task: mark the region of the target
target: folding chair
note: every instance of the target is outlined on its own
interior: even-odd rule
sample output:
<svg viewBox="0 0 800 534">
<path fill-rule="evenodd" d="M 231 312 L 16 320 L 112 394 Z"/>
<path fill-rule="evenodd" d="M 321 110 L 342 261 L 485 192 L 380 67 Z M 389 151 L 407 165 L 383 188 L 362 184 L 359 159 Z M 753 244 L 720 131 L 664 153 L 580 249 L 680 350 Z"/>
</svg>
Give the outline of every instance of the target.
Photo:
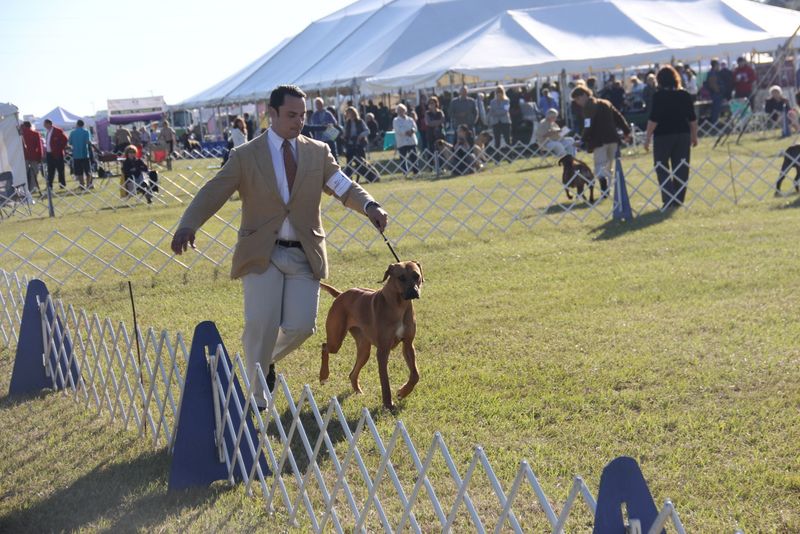
<svg viewBox="0 0 800 534">
<path fill-rule="evenodd" d="M 23 206 L 27 209 L 28 215 L 32 215 L 31 202 L 25 184 L 15 186 L 13 183 L 13 176 L 11 171 L 0 173 L 0 219 L 13 216 L 19 206 Z"/>
</svg>

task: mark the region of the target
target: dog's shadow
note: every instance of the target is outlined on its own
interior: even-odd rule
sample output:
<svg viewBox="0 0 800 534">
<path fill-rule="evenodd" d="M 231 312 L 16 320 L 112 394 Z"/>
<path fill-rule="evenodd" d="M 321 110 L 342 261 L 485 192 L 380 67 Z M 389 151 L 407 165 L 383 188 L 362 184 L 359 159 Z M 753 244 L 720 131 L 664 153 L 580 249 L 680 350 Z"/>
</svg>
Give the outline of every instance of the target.
<svg viewBox="0 0 800 534">
<path fill-rule="evenodd" d="M 789 209 L 800 208 L 800 196 L 799 196 L 792 201 L 778 206 L 772 209 Z"/>
<path fill-rule="evenodd" d="M 323 424 L 318 424 L 316 417 L 307 406 L 298 414 L 296 426 L 291 438 L 290 449 L 299 472 L 306 473 L 311 464 L 312 455 L 322 432 L 324 421 L 329 404 L 318 406 Z M 345 416 L 344 421 L 334 412 L 325 431 L 331 446 L 335 448 L 338 444 L 349 441 L 343 425 L 347 425 L 351 436 L 355 434 L 357 426 L 362 416 L 360 410 L 358 416 L 354 417 Z M 381 407 L 373 407 L 368 409 L 371 419 L 377 424 L 380 419 L 387 415 L 397 416 L 402 409 L 403 403 L 399 403 L 392 412 Z M 331 461 L 331 452 L 328 447 L 328 443 L 323 438 L 323 442 L 315 460 L 318 466 Z M 293 424 L 294 416 L 288 408 L 281 414 L 280 423 L 288 437 Z M 349 388 L 335 396 L 342 407 L 352 397 L 363 398 L 363 395 L 358 395 Z M 279 440 L 279 432 L 274 419 L 268 424 L 267 433 L 272 437 Z M 301 425 L 312 454 L 308 454 L 300 432 Z M 283 474 L 292 474 L 293 468 L 288 460 L 283 469 Z M 372 434 L 365 424 L 361 434 Z M 345 453 L 337 452 L 338 461 L 342 461 Z M 359 441 L 366 444 L 363 436 Z"/>
<path fill-rule="evenodd" d="M 610 220 L 591 230 L 589 234 L 597 234 L 593 239 L 598 241 L 614 239 L 628 233 L 641 230 L 669 219 L 674 214 L 676 207 L 662 211 L 658 209 L 635 217 L 630 221 L 623 221 Z"/>
<path fill-rule="evenodd" d="M 589 202 L 588 198 L 582 198 L 578 197 L 571 201 L 555 203 L 548 206 L 543 212 L 546 215 L 557 215 L 575 210 L 583 210 L 591 208 L 598 204 L 597 200 L 593 203 Z"/>
</svg>

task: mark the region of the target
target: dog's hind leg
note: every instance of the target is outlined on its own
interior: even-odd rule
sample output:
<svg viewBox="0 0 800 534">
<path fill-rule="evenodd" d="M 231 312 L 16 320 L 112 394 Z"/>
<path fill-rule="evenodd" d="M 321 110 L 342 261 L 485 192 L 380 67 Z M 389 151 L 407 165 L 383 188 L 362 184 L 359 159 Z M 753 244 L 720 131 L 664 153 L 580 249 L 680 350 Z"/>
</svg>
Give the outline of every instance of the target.
<svg viewBox="0 0 800 534">
<path fill-rule="evenodd" d="M 419 379 L 419 373 L 416 364 L 416 358 L 415 349 L 412 341 L 407 341 L 403 340 L 403 355 L 409 369 L 409 380 L 399 389 L 397 394 L 399 399 L 402 399 L 408 396 L 413 390 Z"/>
<path fill-rule="evenodd" d="M 326 342 L 323 342 L 321 348 L 321 363 L 319 377 L 321 383 L 325 383 L 329 376 L 329 354 L 337 354 L 347 333 L 346 326 L 346 315 L 338 310 L 336 300 L 334 304 L 329 312 L 326 322 Z"/>
<path fill-rule="evenodd" d="M 564 188 L 566 195 L 569 200 L 572 200 L 573 196 L 571 194 L 569 190 L 569 186 L 565 186 Z"/>
<path fill-rule="evenodd" d="M 349 375 L 352 387 L 354 392 L 359 394 L 363 392 L 360 386 L 359 379 L 360 371 L 370 358 L 371 350 L 371 345 L 368 339 L 365 338 L 359 331 L 352 331 L 356 344 L 357 351 L 354 366 Z"/>
</svg>

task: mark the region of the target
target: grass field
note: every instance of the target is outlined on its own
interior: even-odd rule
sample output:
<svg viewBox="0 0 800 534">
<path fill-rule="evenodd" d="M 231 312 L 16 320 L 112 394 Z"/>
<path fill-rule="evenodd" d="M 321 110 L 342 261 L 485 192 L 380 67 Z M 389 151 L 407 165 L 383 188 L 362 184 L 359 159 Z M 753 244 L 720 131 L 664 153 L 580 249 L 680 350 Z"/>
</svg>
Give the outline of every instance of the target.
<svg viewBox="0 0 800 534">
<path fill-rule="evenodd" d="M 550 499 L 559 507 L 566 499 L 573 474 L 581 474 L 595 495 L 603 465 L 620 454 L 637 458 L 658 504 L 672 498 L 688 532 L 800 532 L 800 335 L 798 289 L 800 265 L 794 231 L 800 223 L 800 201 L 793 197 L 755 203 L 646 214 L 630 224 L 572 220 L 477 237 L 466 234 L 399 246 L 400 256 L 421 261 L 426 281 L 417 309 L 420 383 L 395 416 L 380 410 L 380 391 L 374 359 L 362 373 L 363 396 L 348 396 L 347 376 L 355 351 L 351 341 L 331 361 L 331 381 L 317 385 L 321 331 L 278 367 L 296 391 L 309 382 L 318 400 L 339 396 L 348 419 L 356 421 L 362 408 L 370 408 L 387 439 L 399 417 L 422 450 L 440 430 L 463 475 L 475 445 L 481 444 L 507 489 L 522 459 L 528 460 Z M 201 531 L 281 531 L 287 527 L 282 509 L 268 517 L 260 500 L 223 485 L 182 494 L 166 494 L 169 456 L 62 396 L 50 393 L 29 400 L 0 399 L 0 448 L 6 452 L 0 461 L 0 531 L 84 530 Z M 177 270 L 134 280 L 140 324 L 189 333 L 200 320 L 215 319 L 230 352 L 240 351 L 242 286 L 209 267 L 201 266 L 186 275 Z M 117 322 L 130 320 L 127 287 L 111 277 L 95 284 L 70 283 L 59 289 L 60 298 Z M 392 256 L 384 247 L 366 251 L 355 247 L 331 255 L 333 286 L 376 286 Z M 169 227 L 181 211 L 180 207 L 91 214 L 95 226 L 156 219 Z M 397 180 L 370 188 L 378 197 L 411 188 L 466 187 L 475 179 L 468 177 L 420 184 Z M 0 226 L 3 242 L 14 232 L 45 232 L 49 221 L 24 221 Z M 10 346 L 0 355 L 0 390 L 7 391 L 14 351 Z M 478 180 L 518 180 L 524 173 L 514 166 L 480 176 Z M 407 370 L 396 353 L 389 364 L 393 387 L 400 387 Z M 523 522 L 529 531 L 543 531 L 543 516 L 530 509 Z M 76 229 L 86 225 L 85 216 L 59 218 L 59 228 Z M 591 531 L 581 506 L 568 531 Z M 777 152 L 777 142 L 753 143 L 752 150 Z M 323 294 L 320 301 L 320 325 L 332 300 Z M 646 166 L 647 155 L 630 159 Z M 457 531 L 471 531 L 463 521 Z"/>
</svg>

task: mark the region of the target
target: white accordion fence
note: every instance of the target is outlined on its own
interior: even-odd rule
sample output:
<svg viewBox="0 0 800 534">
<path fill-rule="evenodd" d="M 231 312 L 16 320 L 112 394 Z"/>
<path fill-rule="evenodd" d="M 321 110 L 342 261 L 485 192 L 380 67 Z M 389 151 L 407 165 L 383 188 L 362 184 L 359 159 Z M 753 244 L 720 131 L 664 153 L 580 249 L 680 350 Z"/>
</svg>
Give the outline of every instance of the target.
<svg viewBox="0 0 800 534">
<path fill-rule="evenodd" d="M 137 228 L 122 223 L 102 231 L 88 226 L 77 235 L 69 235 L 56 228 L 43 236 L 34 237 L 25 232 L 0 245 L 0 258 L 6 269 L 39 277 L 49 283 L 60 285 L 72 279 L 94 282 L 110 277 L 128 277 L 134 274 L 158 274 L 170 268 L 186 271 L 198 265 L 206 265 L 219 270 L 225 269 L 237 239 L 240 214 L 238 210 L 224 218 L 217 215 L 198 231 L 197 253 L 175 257 L 168 246 L 176 226 L 166 227 L 153 220 Z M 563 177 L 550 174 L 543 178 L 527 179 L 510 184 L 499 181 L 488 189 L 470 185 L 456 189 L 444 188 L 431 192 L 422 190 L 390 194 L 380 199 L 393 218 L 387 236 L 397 244 L 453 239 L 460 235 L 484 236 L 488 233 L 505 232 L 515 227 L 531 229 L 542 222 L 560 226 L 564 221 L 593 222 L 600 227 L 612 217 L 612 201 L 602 199 L 596 179 L 588 185 L 595 186 L 595 203 L 588 202 L 588 192 L 567 198 Z M 787 157 L 788 166 L 782 164 L 780 155 L 771 156 L 730 154 L 727 158 L 692 160 L 683 209 L 758 202 L 797 190 L 793 175 L 789 176 L 783 192 L 777 190 L 778 179 L 792 173 L 800 155 L 794 154 Z M 337 201 L 330 199 L 322 207 L 327 245 L 338 251 L 354 246 L 369 249 L 376 245 L 382 246 L 381 238 L 361 215 L 342 208 Z M 627 165 L 623 156 L 622 161 L 633 218 L 664 210 L 656 171 L 651 166 Z M 198 178 L 205 179 L 203 175 L 187 176 L 179 174 L 161 182 L 161 201 L 168 197 L 183 203 L 196 193 Z M 569 187 L 582 180 L 573 175 L 566 180 Z"/>
<path fill-rule="evenodd" d="M 323 533 L 328 526 L 337 532 L 460 530 L 487 532 L 543 530 L 562 533 L 580 498 L 593 517 L 598 503 L 581 477 L 574 477 L 566 502 L 558 508 L 548 499 L 528 462 L 521 461 L 513 481 L 505 485 L 496 475 L 485 450 L 476 446 L 465 470 L 454 461 L 441 434 L 435 433 L 428 447 L 419 450 L 399 419 L 388 441 L 379 432 L 371 412 L 364 407 L 357 421 L 348 420 L 335 396 L 323 407 L 317 403 L 309 386 L 305 386 L 296 399 L 282 375 L 264 413 L 255 412 L 256 442 L 244 428 L 255 399 L 241 358 L 236 355 L 231 366 L 221 344 L 207 355 L 216 407 L 214 438 L 230 482 L 241 479 L 248 494 L 259 494 L 269 512 L 282 507 L 292 524 Z M 50 296 L 38 303 L 45 350 L 42 361 L 55 389 L 62 385 L 63 395 L 108 418 L 151 439 L 154 445 L 173 450 L 188 354 L 183 335 L 149 329 L 143 333 L 132 333 L 122 322 L 116 324 L 83 310 L 77 310 Z M 20 328 L 27 279 L 4 271 L 0 272 L 0 336 L 5 347 L 15 346 Z M 657 533 L 670 522 L 678 533 L 685 532 L 674 506 L 667 499 L 649 533 Z M 245 449 L 250 458 L 265 457 L 270 474 L 263 472 L 258 461 L 248 470 L 242 460 Z M 233 391 L 235 376 L 246 393 L 244 404 Z M 236 438 L 231 449 L 222 438 L 225 431 Z M 266 380 L 259 367 L 257 379 L 266 390 Z M 77 380 L 67 371 L 76 365 Z M 136 335 L 142 351 L 137 356 Z M 219 367 L 226 380 L 220 380 Z"/>
</svg>

